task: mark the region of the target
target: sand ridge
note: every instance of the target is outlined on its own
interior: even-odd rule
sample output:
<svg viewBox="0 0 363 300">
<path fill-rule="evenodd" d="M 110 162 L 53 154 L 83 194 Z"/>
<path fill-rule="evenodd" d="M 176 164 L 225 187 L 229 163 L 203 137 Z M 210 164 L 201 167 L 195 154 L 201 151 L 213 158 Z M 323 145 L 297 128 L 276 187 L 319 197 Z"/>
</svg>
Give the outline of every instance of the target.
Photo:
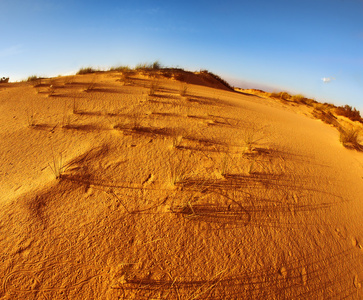
<svg viewBox="0 0 363 300">
<path fill-rule="evenodd" d="M 100 72 L 91 74 L 45 79 L 30 83 L 3 84 L 0 91 L 0 147 L 1 151 L 0 196 L 0 299 L 305 299 L 358 299 L 362 298 L 363 256 L 363 203 L 363 153 L 344 148 L 340 143 L 337 130 L 311 117 L 311 112 L 302 107 L 293 107 L 262 97 L 223 90 L 210 79 L 190 82 L 155 75 L 135 73 L 127 77 L 119 72 Z"/>
</svg>

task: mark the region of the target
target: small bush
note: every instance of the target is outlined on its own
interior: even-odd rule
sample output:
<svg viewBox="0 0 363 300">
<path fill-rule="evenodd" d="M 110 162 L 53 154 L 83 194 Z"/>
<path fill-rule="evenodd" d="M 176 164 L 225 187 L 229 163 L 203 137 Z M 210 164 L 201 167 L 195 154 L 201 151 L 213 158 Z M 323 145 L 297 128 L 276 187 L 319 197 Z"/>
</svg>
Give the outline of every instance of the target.
<svg viewBox="0 0 363 300">
<path fill-rule="evenodd" d="M 152 63 L 140 63 L 136 65 L 135 69 L 138 70 L 158 70 L 162 69 L 162 66 L 160 62 L 158 61 L 156 61 Z"/>
<path fill-rule="evenodd" d="M 187 84 L 183 84 L 180 86 L 180 90 L 179 93 L 180 91 L 180 96 L 184 97 L 186 96 L 188 91 L 188 87 Z"/>
<path fill-rule="evenodd" d="M 114 66 L 116 67 L 112 67 L 108 70 L 110 71 L 119 72 L 129 72 L 131 70 L 129 66 Z"/>
<path fill-rule="evenodd" d="M 347 130 L 341 129 L 340 132 L 340 140 L 344 147 L 351 149 L 355 149 L 359 151 L 363 151 L 363 144 L 362 146 L 359 142 L 359 137 L 360 131 L 357 129 L 351 129 Z"/>
<path fill-rule="evenodd" d="M 151 83 L 150 89 L 149 92 L 149 96 L 154 96 L 159 88 L 160 88 L 160 84 L 157 80 L 153 80 Z"/>
<path fill-rule="evenodd" d="M 75 74 L 79 75 L 83 75 L 97 72 L 97 70 L 96 70 L 91 67 L 86 67 L 88 68 L 82 68 Z"/>
<path fill-rule="evenodd" d="M 355 121 L 363 122 L 359 111 L 355 108 L 350 107 L 352 106 L 346 105 L 345 106 L 341 106 L 336 108 L 335 111 L 336 114 L 339 115 L 349 118 L 350 120 Z"/>
<path fill-rule="evenodd" d="M 28 127 L 30 127 L 31 128 L 36 126 L 36 116 L 35 118 L 36 114 L 33 110 L 26 110 L 27 118 Z"/>
<path fill-rule="evenodd" d="M 27 79 L 27 82 L 30 82 L 40 80 L 41 78 L 35 75 L 31 75 L 33 76 L 29 76 Z"/>
<path fill-rule="evenodd" d="M 245 151 L 253 151 L 264 138 L 264 133 L 263 131 L 265 127 L 252 124 L 251 126 L 245 129 L 242 133 L 242 137 L 243 145 L 245 149 Z"/>
<path fill-rule="evenodd" d="M 274 93 L 270 93 L 270 97 L 277 98 L 281 100 L 285 100 L 286 101 L 291 100 L 292 96 L 286 92 L 278 92 L 280 93 L 272 92 Z"/>
<path fill-rule="evenodd" d="M 60 152 L 58 156 L 55 155 L 53 150 L 52 149 L 53 162 L 52 164 L 48 164 L 55 177 L 56 180 L 61 179 L 62 176 L 64 171 L 65 171 L 66 166 L 64 165 L 62 153 Z"/>
<path fill-rule="evenodd" d="M 314 117 L 323 121 L 324 123 L 332 125 L 335 127 L 339 128 L 340 126 L 336 118 L 330 111 L 326 111 L 322 109 L 314 109 L 313 113 L 312 113 Z"/>
</svg>

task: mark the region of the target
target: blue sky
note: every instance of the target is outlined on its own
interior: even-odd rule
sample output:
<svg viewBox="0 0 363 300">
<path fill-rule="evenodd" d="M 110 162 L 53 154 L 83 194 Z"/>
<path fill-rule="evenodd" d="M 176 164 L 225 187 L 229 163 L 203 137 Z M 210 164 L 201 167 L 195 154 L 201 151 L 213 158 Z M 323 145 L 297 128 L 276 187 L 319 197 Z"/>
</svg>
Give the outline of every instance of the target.
<svg viewBox="0 0 363 300">
<path fill-rule="evenodd" d="M 349 104 L 363 111 L 363 0 L 276 0 L 232 1 L 196 0 L 192 1 L 154 0 L 99 1 L 9 0 L 0 0 L 0 25 L 2 29 L 0 43 L 0 76 L 9 76 L 13 80 L 26 79 L 29 75 L 52 76 L 76 72 L 79 68 L 89 66 L 105 68 L 121 64 L 132 66 L 138 63 L 158 60 L 165 66 L 179 66 L 189 70 L 207 69 L 233 82 L 235 85 L 288 91 L 295 94 L 299 93 L 323 102 L 331 102 L 338 105 Z"/>
</svg>

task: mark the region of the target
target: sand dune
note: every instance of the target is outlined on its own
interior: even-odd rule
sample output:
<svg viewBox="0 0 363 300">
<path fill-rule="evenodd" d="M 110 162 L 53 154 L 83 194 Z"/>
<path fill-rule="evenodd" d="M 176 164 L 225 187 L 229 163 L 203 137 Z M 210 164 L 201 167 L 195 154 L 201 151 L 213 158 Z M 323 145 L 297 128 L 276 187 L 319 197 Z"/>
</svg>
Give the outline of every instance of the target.
<svg viewBox="0 0 363 300">
<path fill-rule="evenodd" d="M 22 83 L 0 84 L 0 281 L 0 299 L 362 299 L 363 269 L 363 153 L 342 147 L 337 129 L 314 118 L 311 109 L 300 105 L 291 106 L 263 96 L 230 91 L 214 78 L 201 74 L 169 77 L 137 73 L 126 76 L 118 72 L 102 72 L 91 74 L 54 78 Z"/>
</svg>

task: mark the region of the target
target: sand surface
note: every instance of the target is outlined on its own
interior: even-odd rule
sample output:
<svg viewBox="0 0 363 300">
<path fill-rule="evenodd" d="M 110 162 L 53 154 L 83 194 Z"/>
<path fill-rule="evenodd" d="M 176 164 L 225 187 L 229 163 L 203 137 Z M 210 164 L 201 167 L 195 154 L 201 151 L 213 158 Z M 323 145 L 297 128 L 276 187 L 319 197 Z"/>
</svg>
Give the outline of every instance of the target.
<svg viewBox="0 0 363 300">
<path fill-rule="evenodd" d="M 145 75 L 135 74 L 126 80 L 122 73 L 102 73 L 45 79 L 39 82 L 0 84 L 0 299 L 265 299 L 363 299 L 363 153 L 343 148 L 336 129 L 313 118 L 306 107 L 291 107 L 267 98 L 214 88 L 212 80 L 206 83 L 189 81 L 187 85 L 170 78 L 153 79 Z M 156 87 L 154 94 L 149 96 L 152 85 Z"/>
</svg>

